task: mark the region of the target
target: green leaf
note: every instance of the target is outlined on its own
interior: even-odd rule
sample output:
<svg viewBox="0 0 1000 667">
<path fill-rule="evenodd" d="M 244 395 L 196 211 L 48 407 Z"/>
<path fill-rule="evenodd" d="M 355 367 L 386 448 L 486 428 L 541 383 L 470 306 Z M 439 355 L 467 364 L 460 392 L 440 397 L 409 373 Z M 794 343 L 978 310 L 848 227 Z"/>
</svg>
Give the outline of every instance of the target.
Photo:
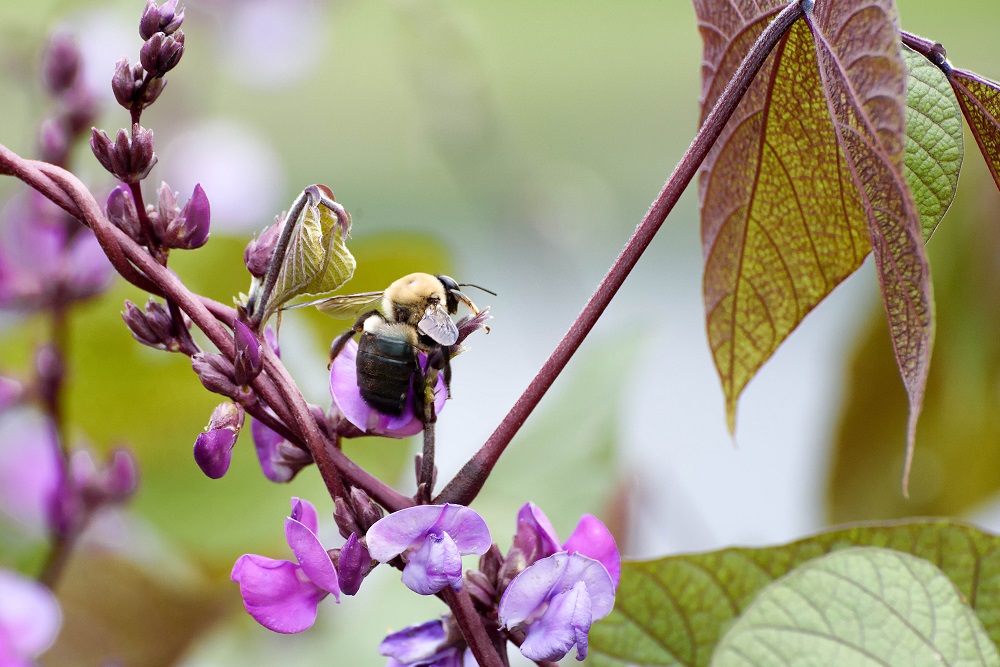
<svg viewBox="0 0 1000 667">
<path fill-rule="evenodd" d="M 314 204 L 307 203 L 290 239 L 286 254 L 269 301 L 265 308 L 264 321 L 280 307 L 298 296 L 319 294 L 334 291 L 346 283 L 353 275 L 356 263 L 345 243 L 350 228 L 342 227 L 336 215 L 331 211 L 318 203 Z"/>
<path fill-rule="evenodd" d="M 930 560 L 945 573 L 971 605 L 994 643 L 1000 640 L 1000 538 L 968 525 L 942 520 L 859 526 L 827 532 L 785 545 L 762 548 L 734 548 L 713 552 L 625 563 L 614 612 L 590 630 L 591 664 L 611 666 L 634 664 L 649 666 L 707 666 L 720 636 L 751 603 L 761 589 L 798 566 L 837 549 L 852 546 L 872 546 L 893 549 Z"/>
<path fill-rule="evenodd" d="M 963 128 L 959 103 L 944 73 L 924 57 L 904 46 L 903 56 L 908 68 L 906 122 L 906 150 L 904 160 L 904 171 L 915 203 L 920 214 L 922 234 L 925 241 L 929 239 L 953 201 L 956 193 L 959 173 L 964 157 Z"/>
<path fill-rule="evenodd" d="M 961 70 L 952 70 L 949 77 L 961 107 L 988 167 L 998 188 L 1000 188 L 1000 84 L 983 78 L 974 73 Z"/>
<path fill-rule="evenodd" d="M 859 265 L 873 247 L 896 356 L 911 401 L 910 446 L 923 395 L 933 333 L 933 309 L 929 271 L 924 253 L 919 216 L 901 173 L 904 153 L 906 67 L 901 59 L 895 8 L 891 0 L 877 0 L 865 4 L 825 2 L 793 26 L 773 52 L 703 164 L 701 177 L 702 231 L 706 261 L 704 290 L 709 341 L 726 398 L 728 425 L 734 429 L 738 396 L 760 367 L 811 310 Z M 784 3 L 767 2 L 747 7 L 696 0 L 696 7 L 705 40 L 703 119 L 756 37 Z"/>
<path fill-rule="evenodd" d="M 955 667 L 970 667 L 1000 664 L 1000 656 L 973 612 L 949 579 L 929 561 L 893 550 L 865 547 L 842 550 L 804 564 L 766 587 L 720 641 L 711 661 L 712 667 L 769 667 L 807 664 L 912 667 L 946 664 Z"/>
</svg>

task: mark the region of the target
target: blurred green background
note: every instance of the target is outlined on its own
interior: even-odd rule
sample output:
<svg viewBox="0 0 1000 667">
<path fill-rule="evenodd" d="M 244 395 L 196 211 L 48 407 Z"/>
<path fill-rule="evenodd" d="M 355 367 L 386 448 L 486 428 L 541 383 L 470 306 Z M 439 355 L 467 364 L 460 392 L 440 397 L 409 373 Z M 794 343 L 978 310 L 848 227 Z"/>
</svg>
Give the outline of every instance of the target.
<svg viewBox="0 0 1000 667">
<path fill-rule="evenodd" d="M 441 272 L 494 289 L 500 296 L 470 295 L 496 318 L 455 363 L 454 397 L 439 423 L 440 478 L 446 480 L 492 431 L 570 324 L 671 171 L 696 130 L 701 47 L 689 2 L 529 2 L 196 0 L 187 3 L 185 56 L 143 124 L 154 129 L 160 158 L 147 187 L 165 180 L 185 198 L 199 181 L 213 203 L 213 237 L 203 250 L 172 255 L 170 264 L 193 289 L 224 302 L 249 286 L 241 250 L 306 184 L 327 183 L 355 218 L 352 246 L 360 267 L 349 291 L 377 290 L 409 271 Z M 529 499 L 542 506 L 564 536 L 583 512 L 595 512 L 610 522 L 628 556 L 787 540 L 835 521 L 980 510 L 1000 488 L 997 362 L 996 244 L 997 199 L 969 137 L 958 202 L 929 244 L 941 318 L 926 412 L 921 422 L 911 502 L 898 496 L 904 434 L 898 411 L 904 399 L 883 332 L 866 332 L 881 317 L 869 266 L 807 320 L 749 388 L 742 402 L 735 446 L 725 430 L 721 395 L 704 338 L 700 306 L 701 254 L 695 196 L 688 192 L 606 316 L 516 441 L 476 503 L 505 551 L 518 505 Z M 285 487 L 260 476 L 248 433 L 242 436 L 229 475 L 208 481 L 192 462 L 191 447 L 217 401 L 199 385 L 186 360 L 136 345 L 118 317 L 124 299 L 146 299 L 121 285 L 74 314 L 69 415 L 73 435 L 101 451 L 125 441 L 138 453 L 143 488 L 126 514 L 74 562 L 61 590 L 68 625 L 44 664 L 96 664 L 117 657 L 126 665 L 330 664 L 383 664 L 374 649 L 386 631 L 435 617 L 444 607 L 408 594 L 385 567 L 376 571 L 356 598 L 322 603 L 317 626 L 300 637 L 273 636 L 244 614 L 228 569 L 245 551 L 287 558 L 281 524 L 291 495 L 309 497 L 320 508 L 324 545 L 339 545 L 321 482 L 310 468 Z M 48 108 L 37 81 L 38 58 L 47 33 L 59 25 L 76 33 L 88 59 L 88 73 L 106 104 L 98 126 L 111 132 L 127 121 L 107 85 L 115 59 L 137 57 L 140 2 L 66 2 L 0 3 L 0 144 L 33 156 L 37 122 Z M 954 64 L 1000 78 L 995 36 L 1000 2 L 969 0 L 945 9 L 930 0 L 898 0 L 904 28 L 943 42 Z M 328 406 L 325 373 L 327 345 L 345 324 L 297 312 L 282 321 L 282 355 L 310 400 Z M 391 482 L 411 491 L 413 443 L 367 440 L 349 444 L 348 453 Z M 0 372 L 24 372 L 45 323 L 6 317 L 0 320 Z M 0 562 L 32 570 L 37 553 L 5 526 L 0 534 Z M 75 164 L 101 198 L 112 185 L 84 145 Z M 4 199 L 19 187 L 9 179 L 0 182 Z"/>
</svg>

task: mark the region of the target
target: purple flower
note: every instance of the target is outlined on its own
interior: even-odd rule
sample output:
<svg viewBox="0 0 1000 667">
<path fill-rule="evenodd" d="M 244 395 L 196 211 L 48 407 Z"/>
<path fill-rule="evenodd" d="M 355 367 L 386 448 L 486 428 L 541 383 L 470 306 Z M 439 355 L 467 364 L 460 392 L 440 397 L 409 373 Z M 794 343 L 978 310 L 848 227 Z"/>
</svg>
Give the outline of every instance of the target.
<svg viewBox="0 0 1000 667">
<path fill-rule="evenodd" d="M 52 525 L 53 513 L 61 484 L 60 462 L 58 457 L 54 431 L 46 421 L 18 419 L 8 423 L 0 440 L 0 514 L 12 518 L 27 534 L 40 536 L 46 533 Z"/>
<path fill-rule="evenodd" d="M 4 667 L 30 667 L 36 657 L 48 649 L 54 641 L 61 624 L 61 611 L 54 595 L 43 585 L 9 570 L 0 569 L 0 664 Z"/>
<path fill-rule="evenodd" d="M 194 447 L 194 458 L 204 473 L 211 479 L 218 479 L 224 476 L 230 466 L 233 450 L 244 421 L 244 410 L 242 406 L 233 402 L 227 402 L 219 405 L 214 409 L 206 430 L 197 437 Z"/>
<path fill-rule="evenodd" d="M 514 579 L 503 594 L 498 610 L 499 620 L 502 626 L 511 629 L 523 625 L 526 638 L 519 649 L 530 660 L 561 660 L 575 645 L 578 660 L 583 660 L 587 655 L 589 630 L 593 622 L 606 616 L 614 607 L 615 585 L 607 570 L 600 562 L 577 553 L 561 552 L 537 561 L 522 572 Z"/>
<path fill-rule="evenodd" d="M 8 377 L 0 376 L 0 414 L 10 407 L 15 405 L 21 401 L 24 395 L 24 390 L 22 384 L 18 381 Z"/>
<path fill-rule="evenodd" d="M 317 537 L 318 519 L 314 506 L 309 501 L 292 498 L 292 515 L 285 520 L 286 539 L 298 562 L 276 560 L 253 554 L 246 554 L 237 559 L 230 578 L 239 584 L 245 607 L 248 613 L 263 626 L 273 631 L 288 634 L 301 632 L 312 626 L 316 619 L 318 603 L 331 593 L 339 604 L 340 589 L 337 572 L 329 555 Z"/>
<path fill-rule="evenodd" d="M 338 409 L 348 421 L 362 431 L 370 434 L 396 438 L 412 436 L 422 431 L 423 423 L 413 414 L 413 388 L 408 392 L 402 413 L 398 416 L 386 415 L 372 408 L 361 396 L 357 381 L 356 359 L 358 347 L 356 341 L 350 340 L 344 347 L 331 364 L 330 388 L 334 403 Z M 434 412 L 439 414 L 448 398 L 443 378 L 439 375 L 435 390 Z M 426 354 L 420 353 L 420 364 L 426 367 Z"/>
<path fill-rule="evenodd" d="M 517 519 L 517 531 L 512 545 L 523 553 L 527 565 L 561 551 L 572 553 L 578 552 L 600 562 L 606 568 L 616 587 L 620 578 L 621 568 L 621 559 L 614 539 L 607 527 L 593 515 L 584 515 L 567 541 L 561 546 L 553 528 L 543 511 L 530 501 L 520 508 Z"/>
<path fill-rule="evenodd" d="M 387 636 L 379 646 L 379 653 L 390 658 L 386 667 L 476 667 L 477 664 L 465 644 L 456 637 L 450 637 L 444 623 L 439 619 L 418 625 L 410 626 Z"/>
<path fill-rule="evenodd" d="M 282 436 L 256 419 L 251 419 L 251 434 L 255 445 L 255 449 L 262 471 L 268 480 L 278 483 L 285 483 L 289 481 L 303 468 L 313 461 L 308 451 L 302 449 L 285 440 Z"/>
<path fill-rule="evenodd" d="M 381 519 L 370 528 L 366 537 L 371 557 L 384 564 L 401 554 L 406 563 L 402 577 L 403 583 L 413 591 L 423 595 L 434 594 L 450 585 L 456 590 L 462 589 L 462 555 L 483 554 L 488 550 L 492 542 L 488 527 L 480 515 L 470 508 L 458 505 L 446 504 L 415 506 L 398 511 Z"/>
</svg>

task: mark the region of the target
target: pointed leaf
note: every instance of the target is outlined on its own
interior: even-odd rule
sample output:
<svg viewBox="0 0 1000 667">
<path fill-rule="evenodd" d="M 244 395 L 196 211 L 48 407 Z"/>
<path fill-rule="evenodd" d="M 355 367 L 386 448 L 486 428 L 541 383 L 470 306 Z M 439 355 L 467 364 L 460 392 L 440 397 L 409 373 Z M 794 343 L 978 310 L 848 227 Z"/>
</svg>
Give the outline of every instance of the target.
<svg viewBox="0 0 1000 667">
<path fill-rule="evenodd" d="M 950 75 L 950 81 L 956 93 L 963 112 L 998 188 L 1000 188 L 1000 84 L 983 78 L 971 72 L 959 70 L 953 70 Z"/>
<path fill-rule="evenodd" d="M 863 4 L 825 2 L 793 26 L 761 71 L 704 164 L 701 179 L 703 241 L 706 258 L 704 288 L 708 336 L 726 398 L 728 424 L 734 428 L 737 398 L 747 383 L 801 320 L 839 283 L 858 267 L 873 244 L 896 354 L 913 408 L 909 432 L 911 444 L 927 371 L 932 330 L 931 290 L 917 212 L 903 177 L 905 67 L 901 59 L 895 10 L 891 0 L 876 0 Z M 700 0 L 695 3 L 705 40 L 703 116 L 708 111 L 751 42 L 780 7 L 778 2 L 752 8 Z"/>
<path fill-rule="evenodd" d="M 345 284 L 353 275 L 356 264 L 353 256 L 345 245 L 347 230 L 342 228 L 335 213 L 317 203 L 313 205 L 307 204 L 298 220 L 290 240 L 283 264 L 279 272 L 270 300 L 265 309 L 265 318 L 292 299 L 302 295 L 330 292 Z M 286 220 L 285 225 L 296 222 Z"/>
<path fill-rule="evenodd" d="M 849 545 L 890 548 L 930 560 L 946 574 L 973 608 L 994 643 L 1000 640 L 1000 538 L 968 525 L 943 520 L 860 526 L 827 532 L 785 545 L 762 548 L 732 548 L 714 552 L 624 563 L 614 611 L 590 630 L 590 660 L 594 665 L 706 666 L 725 629 L 746 609 L 764 586 L 807 561 Z"/>
<path fill-rule="evenodd" d="M 887 667 L 945 664 L 955 667 L 970 667 L 1000 664 L 1000 657 L 981 624 L 949 579 L 929 561 L 893 550 L 856 546 L 808 562 L 766 587 L 723 637 L 710 663 L 714 667 L 770 667 L 777 665 L 820 664 L 875 664 Z"/>
<path fill-rule="evenodd" d="M 904 172 L 915 203 L 920 214 L 922 237 L 927 242 L 953 201 L 957 190 L 958 177 L 964 157 L 963 128 L 959 103 L 943 71 L 918 53 L 904 47 L 903 56 L 908 68 L 906 122 L 906 149 L 904 161 Z"/>
</svg>

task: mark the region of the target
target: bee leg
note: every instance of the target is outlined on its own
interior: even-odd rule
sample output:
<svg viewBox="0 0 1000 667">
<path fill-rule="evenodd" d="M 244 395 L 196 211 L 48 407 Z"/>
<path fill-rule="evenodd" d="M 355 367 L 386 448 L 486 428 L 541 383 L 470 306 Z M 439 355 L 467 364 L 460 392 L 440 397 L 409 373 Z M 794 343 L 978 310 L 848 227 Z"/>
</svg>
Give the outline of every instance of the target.
<svg viewBox="0 0 1000 667">
<path fill-rule="evenodd" d="M 413 390 L 414 414 L 426 425 L 436 422 L 433 398 L 433 386 L 430 385 L 429 378 L 435 374 L 431 367 L 432 360 L 428 358 L 428 369 L 424 370 L 419 362 L 419 355 L 414 351 L 416 369 L 411 380 L 411 385 Z"/>
<path fill-rule="evenodd" d="M 451 376 L 451 370 L 450 361 L 452 354 L 452 346 L 447 346 L 442 348 L 443 364 L 442 373 L 447 394 L 447 398 L 451 400 L 451 392 L 450 388 Z"/>
</svg>

